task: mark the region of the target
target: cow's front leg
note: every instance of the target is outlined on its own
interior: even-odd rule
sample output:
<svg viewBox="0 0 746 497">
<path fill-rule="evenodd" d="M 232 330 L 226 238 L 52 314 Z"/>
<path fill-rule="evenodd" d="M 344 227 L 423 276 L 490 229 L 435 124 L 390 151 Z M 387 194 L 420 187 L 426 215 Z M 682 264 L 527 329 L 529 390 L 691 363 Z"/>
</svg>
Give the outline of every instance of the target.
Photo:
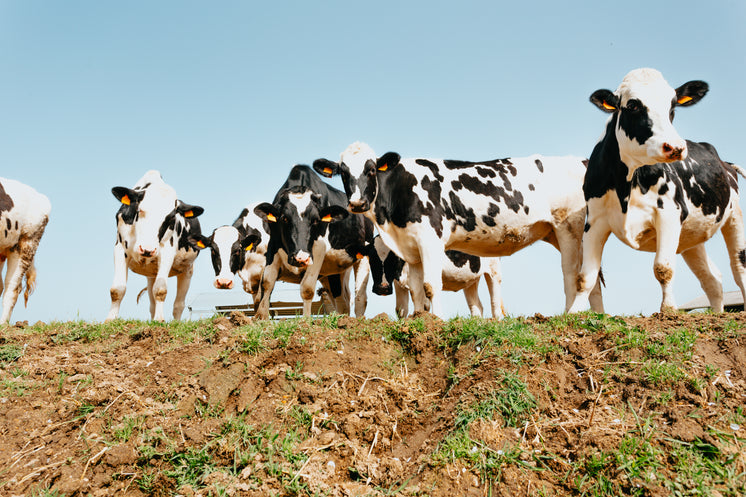
<svg viewBox="0 0 746 497">
<path fill-rule="evenodd" d="M 502 274 L 501 271 L 501 261 L 497 258 L 483 258 L 482 261 L 487 263 L 488 265 L 483 274 L 488 290 L 490 297 L 490 305 L 493 319 L 502 319 L 505 315 L 502 302 L 501 291 Z"/>
<path fill-rule="evenodd" d="M 177 321 L 181 319 L 181 316 L 185 307 L 185 300 L 193 274 L 193 267 L 191 264 L 185 271 L 177 276 L 177 291 L 174 303 L 173 312 L 173 318 Z"/>
<path fill-rule="evenodd" d="M 21 288 L 24 274 L 30 263 L 30 260 L 25 260 L 18 251 L 13 251 L 9 256 L 7 262 L 7 271 L 5 281 L 5 293 L 3 296 L 3 304 L 2 317 L 0 317 L 0 323 L 8 323 L 13 309 L 17 301 Z"/>
<path fill-rule="evenodd" d="M 442 306 L 441 302 L 442 290 L 442 274 L 445 255 L 445 247 L 432 243 L 425 247 L 424 245 L 420 247 L 420 252 L 422 260 L 423 276 L 423 286 L 425 297 L 430 300 L 430 305 L 429 312 L 437 316 L 442 317 Z"/>
<path fill-rule="evenodd" d="M 421 262 L 416 263 L 408 263 L 408 284 L 411 294 L 414 310 L 414 312 L 423 311 L 425 310 L 425 299 L 423 266 Z"/>
<path fill-rule="evenodd" d="M 158 272 L 153 284 L 152 290 L 152 294 L 155 301 L 154 309 L 151 309 L 151 319 L 161 322 L 165 321 L 164 305 L 168 290 L 167 285 L 168 278 L 175 258 L 175 251 L 170 247 L 163 247 L 162 245 L 158 262 Z"/>
<path fill-rule="evenodd" d="M 673 290 L 673 282 L 675 270 L 676 255 L 681 231 L 681 225 L 678 213 L 673 209 L 667 209 L 670 213 L 660 210 L 656 210 L 656 236 L 657 246 L 653 269 L 655 277 L 661 285 L 662 295 L 661 312 L 668 310 L 677 310 Z"/>
<path fill-rule="evenodd" d="M 409 289 L 397 280 L 394 280 L 394 289 L 396 302 L 395 309 L 396 314 L 398 318 L 406 318 L 408 314 L 409 302 L 410 297 L 410 293 Z"/>
<path fill-rule="evenodd" d="M 474 283 L 464 288 L 463 291 L 470 313 L 471 317 L 483 317 L 483 307 L 481 301 L 479 297 L 478 292 L 479 278 Z"/>
<path fill-rule="evenodd" d="M 608 222 L 604 218 L 598 217 L 592 220 L 589 219 L 589 228 L 584 234 L 582 240 L 582 264 L 576 280 L 576 292 L 574 300 L 572 304 L 567 312 L 574 313 L 586 310 L 590 307 L 590 303 L 589 296 L 591 292 L 598 283 L 603 250 L 605 244 L 611 232 Z"/>
<path fill-rule="evenodd" d="M 320 272 L 326 253 L 326 249 L 321 242 L 315 242 L 312 251 L 312 263 L 307 267 L 300 283 L 300 295 L 303 302 L 303 316 L 307 317 L 312 315 L 312 305 Z M 349 306 L 346 312 L 349 313 Z"/>
<path fill-rule="evenodd" d="M 107 322 L 117 318 L 119 314 L 121 303 L 125 294 L 128 274 L 128 268 L 124 248 L 121 243 L 116 243 L 114 249 L 114 276 L 112 285 L 110 290 L 111 300 L 111 305 L 110 310 L 105 320 Z"/>
<path fill-rule="evenodd" d="M 257 291 L 260 295 L 258 301 L 258 306 L 255 302 L 255 318 L 259 320 L 264 320 L 269 319 L 269 315 L 270 299 L 274 286 L 279 274 L 279 268 L 281 263 L 279 254 L 275 254 L 271 264 L 266 265 L 262 273 L 259 286 Z"/>
<path fill-rule="evenodd" d="M 364 257 L 356 262 L 353 266 L 355 281 L 355 314 L 357 318 L 361 318 L 365 316 L 365 312 L 367 307 L 367 288 L 370 272 L 370 266 L 368 258 Z"/>
</svg>

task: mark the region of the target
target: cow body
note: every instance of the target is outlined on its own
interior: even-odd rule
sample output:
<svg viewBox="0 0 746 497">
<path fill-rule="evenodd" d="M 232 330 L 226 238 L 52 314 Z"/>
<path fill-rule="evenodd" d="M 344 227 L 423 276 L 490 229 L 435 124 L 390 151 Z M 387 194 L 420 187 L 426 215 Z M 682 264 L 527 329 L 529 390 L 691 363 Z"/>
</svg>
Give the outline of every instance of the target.
<svg viewBox="0 0 746 497">
<path fill-rule="evenodd" d="M 26 285 L 23 302 L 27 303 L 29 294 L 34 290 L 36 275 L 34 258 L 38 245 L 46 227 L 51 209 L 50 203 L 47 197 L 28 186 L 15 180 L 0 178 L 0 273 L 7 260 L 7 269 L 4 282 L 0 278 L 0 293 L 4 292 L 0 324 L 8 322 L 21 290 L 25 277 Z"/>
<path fill-rule="evenodd" d="M 124 187 L 114 187 L 111 192 L 122 204 L 116 215 L 117 223 L 117 238 L 114 249 L 114 279 L 111 289 L 112 304 L 106 321 L 118 318 L 119 309 L 126 290 L 128 270 L 146 276 L 151 318 L 158 321 L 164 321 L 163 307 L 167 292 L 167 277 L 177 276 L 177 292 L 173 309 L 173 319 L 180 320 L 193 271 L 193 264 L 199 252 L 189 241 L 189 237 L 200 234 L 200 226 L 197 218 L 204 210 L 200 207 L 186 204 L 177 199 L 174 189 L 164 182 L 158 171 L 150 170 L 131 189 Z"/>
<path fill-rule="evenodd" d="M 456 250 L 482 257 L 508 256 L 539 240 L 547 241 L 561 252 L 566 308 L 573 302 L 585 213 L 585 204 L 581 189 L 585 170 L 584 160 L 579 158 L 535 156 L 478 162 L 423 159 L 401 159 L 398 154 L 388 153 L 378 159 L 368 145 L 357 142 L 344 151 L 339 164 L 321 158 L 313 164 L 317 171 L 328 176 L 341 174 L 352 212 L 362 212 L 374 222 L 385 244 L 409 264 L 412 295 L 416 310 L 423 310 L 426 297 L 431 299 L 433 312 L 439 315 L 445 250 Z M 594 309 L 603 310 L 599 288 L 594 294 Z"/>
<path fill-rule="evenodd" d="M 499 258 L 482 258 L 457 251 L 448 250 L 446 254 L 442 275 L 442 287 L 444 291 L 463 291 L 471 315 L 477 317 L 483 316 L 483 308 L 478 292 L 479 280 L 484 277 L 490 296 L 492 318 L 499 319 L 505 316 L 500 294 L 501 272 Z M 374 293 L 381 295 L 389 295 L 394 291 L 396 298 L 396 313 L 398 317 L 406 317 L 408 313 L 410 290 L 408 278 L 409 269 L 407 264 L 385 245 L 378 235 L 367 253 L 369 257 Z M 425 309 L 429 310 L 430 303 L 426 300 Z"/>
<path fill-rule="evenodd" d="M 346 197 L 343 193 L 324 183 L 309 166 L 297 165 L 292 168 L 288 179 L 278 192 L 273 203 L 263 203 L 255 208 L 255 213 L 270 224 L 270 239 L 266 255 L 266 265 L 262 279 L 262 295 L 256 314 L 260 319 L 268 317 L 269 300 L 274 284 L 283 268 L 289 267 L 303 273 L 299 289 L 304 303 L 304 315 L 310 315 L 312 299 L 319 276 L 346 275 L 351 267 L 355 274 L 355 315 L 363 317 L 367 303 L 366 289 L 369 269 L 367 259 L 362 256 L 366 244 L 373 241 L 373 225 L 361 216 L 349 216 L 345 209 Z M 347 288 L 348 277 L 343 277 L 342 288 Z"/>
<path fill-rule="evenodd" d="M 676 254 L 680 253 L 701 283 L 713 310 L 723 312 L 721 274 L 705 253 L 704 242 L 721 229 L 729 254 L 733 275 L 744 296 L 744 271 L 746 248 L 737 182 L 738 168 L 721 160 L 712 145 L 682 140 L 672 125 L 674 107 L 692 105 L 707 93 L 707 84 L 700 81 L 689 82 L 674 91 L 656 70 L 640 69 L 629 73 L 616 92 L 597 90 L 590 100 L 601 109 L 612 114 L 607 123 L 605 132 L 591 155 L 583 187 L 588 209 L 588 219 L 583 241 L 583 265 L 578 278 L 578 295 L 570 311 L 580 311 L 587 307 L 588 289 L 600 264 L 604 245 L 611 233 L 633 249 L 655 252 L 654 273 L 662 288 L 661 310 L 676 308 L 672 287 Z"/>
</svg>

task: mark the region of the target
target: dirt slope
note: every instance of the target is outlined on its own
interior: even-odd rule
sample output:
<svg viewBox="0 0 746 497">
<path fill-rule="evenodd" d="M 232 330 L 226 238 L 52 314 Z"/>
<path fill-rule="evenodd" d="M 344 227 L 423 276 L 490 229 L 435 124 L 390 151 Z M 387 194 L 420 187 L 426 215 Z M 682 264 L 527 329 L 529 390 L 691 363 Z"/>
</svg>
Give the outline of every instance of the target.
<svg viewBox="0 0 746 497">
<path fill-rule="evenodd" d="M 337 496 L 360 495 L 743 495 L 746 491 L 746 459 L 743 448 L 746 425 L 746 313 L 716 316 L 675 314 L 619 318 L 590 314 L 549 318 L 538 316 L 501 321 L 460 319 L 442 322 L 428 315 L 394 323 L 383 316 L 368 321 L 335 316 L 316 321 L 298 320 L 255 324 L 240 314 L 200 322 L 163 325 L 126 321 L 111 324 L 59 323 L 4 328 L 0 333 L 0 495 L 324 495 Z"/>
</svg>

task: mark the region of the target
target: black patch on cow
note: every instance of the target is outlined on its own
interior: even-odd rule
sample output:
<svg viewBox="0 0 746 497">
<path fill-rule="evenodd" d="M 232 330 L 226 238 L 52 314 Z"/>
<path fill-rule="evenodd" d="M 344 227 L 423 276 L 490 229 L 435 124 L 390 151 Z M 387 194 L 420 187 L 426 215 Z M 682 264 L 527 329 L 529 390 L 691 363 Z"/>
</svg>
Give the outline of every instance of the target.
<svg viewBox="0 0 746 497">
<path fill-rule="evenodd" d="M 660 195 L 664 195 L 668 192 L 669 188 L 668 184 L 662 184 L 658 191 L 659 196 Z"/>
<path fill-rule="evenodd" d="M 620 127 L 630 139 L 636 140 L 640 145 L 644 144 L 653 134 L 652 127 L 653 123 L 649 116 L 647 107 L 642 102 L 637 99 L 630 99 L 627 103 L 625 107 L 621 108 L 618 117 Z"/>
<path fill-rule="evenodd" d="M 126 240 L 124 240 L 124 248 L 127 249 L 128 249 L 128 241 Z"/>
<path fill-rule="evenodd" d="M 659 209 L 663 209 L 664 206 L 663 201 L 661 198 L 658 198 L 657 201 L 657 206 Z"/>
<path fill-rule="evenodd" d="M 738 254 L 739 260 L 742 266 L 746 267 L 746 249 L 742 249 Z"/>
<path fill-rule="evenodd" d="M 452 190 L 449 194 L 450 205 L 451 211 L 461 226 L 467 231 L 474 231 L 476 227 L 476 217 L 473 209 L 468 207 L 462 203 L 460 198 Z"/>
<path fill-rule="evenodd" d="M 495 178 L 497 174 L 496 173 L 493 169 L 489 169 L 484 167 L 476 166 L 476 170 L 479 175 L 484 178 Z M 515 169 L 513 166 L 513 171 L 515 171 Z M 514 176 L 515 172 L 513 172 Z"/>
<path fill-rule="evenodd" d="M 468 175 L 464 173 L 460 175 L 458 179 L 465 188 L 477 194 L 487 196 L 503 203 L 510 209 L 517 213 L 523 206 L 524 199 L 520 191 L 512 191 L 512 186 L 506 177 L 503 178 L 503 186 L 498 186 L 490 181 L 483 182 L 473 176 Z"/>
<path fill-rule="evenodd" d="M 441 195 L 441 183 L 438 181 L 432 181 L 429 177 L 425 176 L 421 183 L 424 190 L 428 192 L 428 196 L 429 204 L 425 206 L 425 212 L 429 217 L 431 226 L 434 228 L 439 238 L 442 234 L 443 229 L 442 220 Z"/>
<path fill-rule="evenodd" d="M 544 168 L 542 163 L 541 160 L 537 159 L 536 158 L 535 163 L 536 165 L 539 171 L 539 172 L 543 173 L 544 172 Z"/>
<path fill-rule="evenodd" d="M 329 288 L 332 298 L 337 298 L 342 295 L 342 290 L 341 279 L 339 274 L 328 275 L 327 279 Z"/>
<path fill-rule="evenodd" d="M 493 217 L 491 217 L 487 215 L 483 215 L 482 218 L 482 222 L 486 225 L 492 227 L 496 226 L 496 222 Z"/>
<path fill-rule="evenodd" d="M 427 167 L 431 172 L 438 182 L 444 182 L 444 177 L 440 173 L 436 164 L 431 161 L 424 159 L 416 159 L 415 162 L 419 165 Z"/>
<path fill-rule="evenodd" d="M 530 206 L 526 205 L 524 207 L 524 211 L 528 216 L 529 212 L 529 207 Z"/>
<path fill-rule="evenodd" d="M 14 204 L 13 200 L 7 193 L 4 188 L 4 187 L 0 182 L 0 215 L 4 212 L 9 211 L 13 208 Z"/>
<path fill-rule="evenodd" d="M 586 222 L 584 228 L 584 232 L 587 232 L 590 228 L 590 224 Z"/>
<path fill-rule="evenodd" d="M 12 229 L 12 224 L 10 218 L 6 218 L 7 229 L 10 230 Z"/>
<path fill-rule="evenodd" d="M 533 184 L 529 184 L 528 187 L 529 191 L 535 191 L 535 186 Z"/>
<path fill-rule="evenodd" d="M 15 230 L 18 230 L 19 229 L 19 225 L 17 219 L 15 222 Z"/>
<path fill-rule="evenodd" d="M 453 250 L 447 250 L 445 253 L 449 260 L 451 260 L 455 266 L 460 268 L 465 266 L 468 262 L 469 266 L 469 269 L 471 272 L 476 274 L 480 269 L 481 265 L 481 261 L 480 257 Z"/>
</svg>

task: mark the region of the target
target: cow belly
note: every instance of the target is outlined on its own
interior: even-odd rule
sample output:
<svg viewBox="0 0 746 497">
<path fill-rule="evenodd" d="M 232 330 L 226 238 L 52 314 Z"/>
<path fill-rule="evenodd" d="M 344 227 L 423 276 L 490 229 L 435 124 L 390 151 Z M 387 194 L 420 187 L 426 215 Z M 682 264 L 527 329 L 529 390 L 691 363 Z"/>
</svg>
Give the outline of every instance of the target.
<svg viewBox="0 0 746 497">
<path fill-rule="evenodd" d="M 446 246 L 446 250 L 458 250 L 469 254 L 486 257 L 508 256 L 548 236 L 553 228 L 549 222 L 539 222 L 531 225 L 513 226 L 498 226 L 491 228 L 478 228 L 473 231 L 457 230 L 450 238 Z"/>
<path fill-rule="evenodd" d="M 345 250 L 332 249 L 326 252 L 321 269 L 320 274 L 325 275 L 334 274 L 338 274 L 343 272 L 353 265 L 355 261 Z"/>
<path fill-rule="evenodd" d="M 458 273 L 444 273 L 442 277 L 443 289 L 445 291 L 449 291 L 456 292 L 461 290 L 474 283 L 474 281 L 479 279 L 480 275 L 466 270 Z"/>
<path fill-rule="evenodd" d="M 195 251 L 191 251 L 179 250 L 169 273 L 169 277 L 178 275 L 183 273 L 193 266 L 194 261 L 199 253 Z"/>
</svg>

